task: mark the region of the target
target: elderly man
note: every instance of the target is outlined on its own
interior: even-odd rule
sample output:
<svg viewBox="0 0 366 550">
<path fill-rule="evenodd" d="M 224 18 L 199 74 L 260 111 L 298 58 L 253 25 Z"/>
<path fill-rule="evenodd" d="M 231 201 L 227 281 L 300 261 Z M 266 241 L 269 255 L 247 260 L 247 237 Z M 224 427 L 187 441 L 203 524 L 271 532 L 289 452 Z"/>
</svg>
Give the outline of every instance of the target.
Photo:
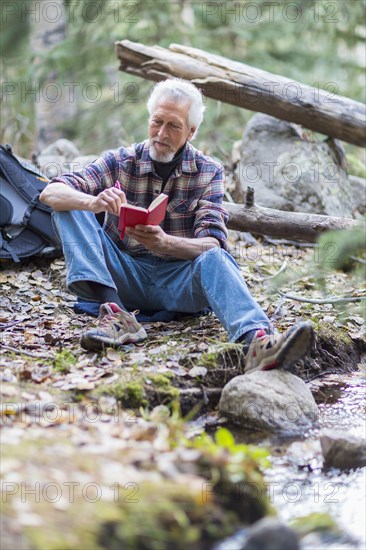
<svg viewBox="0 0 366 550">
<path fill-rule="evenodd" d="M 194 138 L 203 119 L 204 107 L 201 92 L 192 83 L 173 78 L 156 84 L 147 103 L 149 114 L 149 140 L 108 152 L 80 171 L 54 178 L 41 194 L 41 201 L 54 208 L 54 222 L 62 244 L 67 268 L 67 286 L 70 291 L 80 297 L 100 303 L 99 326 L 86 331 L 81 337 L 81 345 L 86 349 L 100 349 L 106 346 L 118 347 L 127 343 L 141 341 L 147 337 L 145 330 L 131 310 L 163 310 L 194 313 L 210 306 L 227 331 L 230 341 L 242 342 L 246 359 L 246 370 L 266 370 L 290 364 L 306 354 L 311 344 L 313 332 L 309 323 L 299 323 L 283 334 L 275 333 L 268 318 L 250 294 L 237 265 L 227 251 L 227 214 L 222 205 L 224 191 L 222 166 L 193 147 L 189 141 Z M 169 196 L 166 216 L 161 225 L 139 225 L 127 228 L 125 238 L 120 241 L 117 226 L 120 206 L 125 202 L 146 207 L 162 192 Z M 103 226 L 99 225 L 96 214 L 105 213 Z"/>
</svg>

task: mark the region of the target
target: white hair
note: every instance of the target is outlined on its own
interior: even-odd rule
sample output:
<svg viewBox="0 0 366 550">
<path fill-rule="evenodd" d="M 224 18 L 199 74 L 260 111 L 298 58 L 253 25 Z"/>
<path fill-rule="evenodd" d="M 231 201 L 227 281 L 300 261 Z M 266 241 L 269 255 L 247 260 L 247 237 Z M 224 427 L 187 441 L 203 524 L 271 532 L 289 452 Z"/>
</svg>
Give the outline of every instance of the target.
<svg viewBox="0 0 366 550">
<path fill-rule="evenodd" d="M 190 105 L 188 115 L 188 124 L 196 129 L 191 139 L 195 137 L 204 115 L 205 107 L 203 103 L 203 96 L 200 90 L 194 86 L 191 82 L 181 79 L 167 79 L 156 84 L 153 89 L 147 102 L 147 109 L 151 118 L 157 103 L 162 99 L 166 99 L 176 103 L 184 103 L 188 102 Z"/>
</svg>

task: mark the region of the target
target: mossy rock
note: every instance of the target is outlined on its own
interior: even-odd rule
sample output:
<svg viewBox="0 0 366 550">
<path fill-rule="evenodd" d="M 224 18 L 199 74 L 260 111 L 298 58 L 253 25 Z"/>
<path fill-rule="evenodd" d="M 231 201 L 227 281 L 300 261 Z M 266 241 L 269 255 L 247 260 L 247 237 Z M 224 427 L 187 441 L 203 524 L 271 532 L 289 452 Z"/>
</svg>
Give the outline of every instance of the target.
<svg viewBox="0 0 366 550">
<path fill-rule="evenodd" d="M 150 408 L 163 403 L 169 405 L 179 397 L 179 389 L 172 384 L 175 377 L 173 373 L 168 373 L 163 374 L 159 373 L 148 374 L 144 380 L 140 374 L 133 375 L 128 379 L 121 378 L 119 381 L 110 386 L 101 386 L 95 393 L 96 397 L 103 395 L 112 395 L 124 408 L 137 409 L 148 406 Z"/>
<path fill-rule="evenodd" d="M 138 502 L 134 504 L 120 501 L 118 508 L 118 517 L 102 522 L 97 537 L 98 548 L 109 550 L 118 550 L 122 548 L 141 550 L 169 550 L 173 548 L 180 550 L 184 550 L 188 547 L 192 550 L 198 550 L 211 548 L 213 542 L 231 534 L 239 527 L 239 521 L 236 514 L 222 509 L 219 503 L 209 496 L 205 501 L 202 497 L 202 485 L 189 486 L 178 484 L 173 481 L 166 480 L 163 484 L 145 483 L 139 484 L 137 496 Z"/>
<path fill-rule="evenodd" d="M 99 389 L 98 394 L 104 394 L 113 396 L 124 407 L 134 409 L 147 405 L 146 394 L 143 383 L 139 380 L 133 380 L 129 381 L 122 381 L 110 386 L 104 386 Z"/>
<path fill-rule="evenodd" d="M 360 338 L 358 341 L 351 339 L 345 327 L 339 327 L 329 324 L 319 323 L 314 326 L 315 332 L 315 340 L 312 348 L 310 354 L 301 360 L 289 367 L 289 371 L 305 380 L 311 379 L 324 373 L 338 373 L 351 372 L 356 369 L 362 354 L 366 352 L 366 341 Z"/>
<path fill-rule="evenodd" d="M 157 405 L 164 404 L 170 406 L 179 399 L 179 389 L 171 383 L 173 379 L 174 381 L 175 375 L 169 372 L 162 374 L 148 374 L 145 387 L 150 406 L 153 407 Z"/>
<path fill-rule="evenodd" d="M 295 518 L 291 523 L 291 527 L 302 537 L 312 532 L 332 532 L 336 534 L 342 533 L 341 532 L 337 524 L 334 520 L 330 515 L 326 513 L 321 513 L 315 512 L 304 516 Z"/>
<path fill-rule="evenodd" d="M 147 460 L 145 469 L 140 469 L 134 478 L 132 466 L 126 478 L 120 478 L 112 484 L 103 482 L 95 468 L 106 456 L 102 453 L 86 458 L 72 444 L 66 435 L 55 434 L 55 443 L 66 445 L 70 464 L 85 476 L 83 480 L 93 480 L 89 483 L 78 483 L 71 500 L 67 499 L 68 490 L 65 485 L 58 484 L 66 500 L 59 505 L 44 498 L 29 500 L 30 510 L 34 523 L 22 527 L 25 548 L 36 550 L 70 550 L 76 548 L 89 548 L 95 550 L 118 550 L 122 548 L 133 550 L 176 550 L 210 550 L 215 542 L 235 533 L 240 526 L 254 522 L 270 512 L 270 507 L 261 469 L 267 459 L 267 450 L 248 445 L 237 444 L 228 430 L 221 428 L 216 432 L 214 439 L 206 434 L 194 439 L 186 439 L 183 420 L 173 415 L 165 420 L 167 450 L 170 454 L 174 448 L 177 454 L 175 464 L 180 474 L 170 478 L 154 470 L 154 461 Z M 64 455 L 59 456 L 55 465 L 55 457 L 46 452 L 50 443 L 48 438 L 37 442 L 29 441 L 19 449 L 19 454 L 27 460 L 34 459 L 36 447 L 39 464 L 44 475 L 40 490 L 48 484 L 55 484 L 54 472 L 64 464 Z M 4 516 L 8 522 L 15 521 L 16 515 L 13 508 L 20 495 L 10 495 L 4 509 Z M 97 487 L 98 491 L 84 491 L 89 484 Z M 114 451 L 113 461 L 118 459 L 118 452 L 125 453 L 125 449 Z"/>
</svg>

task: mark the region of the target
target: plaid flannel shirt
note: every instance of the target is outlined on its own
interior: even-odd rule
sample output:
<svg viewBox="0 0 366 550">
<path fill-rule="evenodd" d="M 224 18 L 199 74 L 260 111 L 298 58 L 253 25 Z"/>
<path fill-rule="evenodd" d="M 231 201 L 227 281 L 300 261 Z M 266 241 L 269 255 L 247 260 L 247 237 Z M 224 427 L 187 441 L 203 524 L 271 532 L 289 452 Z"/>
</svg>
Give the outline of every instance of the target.
<svg viewBox="0 0 366 550">
<path fill-rule="evenodd" d="M 190 238 L 213 237 L 218 240 L 222 248 L 227 249 L 227 233 L 226 224 L 228 216 L 222 205 L 224 190 L 222 166 L 187 143 L 182 161 L 172 173 L 163 190 L 169 197 L 166 215 L 161 225 L 162 229 L 170 235 Z M 129 203 L 146 208 L 162 192 L 162 180 L 157 174 L 149 154 L 149 140 L 127 148 L 123 147 L 107 152 L 81 170 L 53 178 L 50 183 L 61 182 L 85 193 L 97 195 L 103 190 L 114 186 L 118 179 Z M 150 254 L 148 250 L 127 235 L 120 241 L 117 225 L 119 217 L 108 213 L 104 223 L 105 230 L 119 248 L 134 256 Z M 170 259 L 160 253 L 159 256 Z"/>
</svg>

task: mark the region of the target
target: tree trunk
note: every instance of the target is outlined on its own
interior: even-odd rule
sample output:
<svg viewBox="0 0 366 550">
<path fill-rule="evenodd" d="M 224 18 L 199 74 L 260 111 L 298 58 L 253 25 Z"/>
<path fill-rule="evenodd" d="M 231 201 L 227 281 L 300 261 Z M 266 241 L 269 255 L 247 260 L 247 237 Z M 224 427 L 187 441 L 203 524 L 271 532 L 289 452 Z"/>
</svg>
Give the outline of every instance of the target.
<svg viewBox="0 0 366 550">
<path fill-rule="evenodd" d="M 206 96 L 250 110 L 262 112 L 284 120 L 300 124 L 317 132 L 360 146 L 366 147 L 366 107 L 362 103 L 279 76 L 235 61 L 194 48 L 173 44 L 168 49 L 157 46 L 148 47 L 141 44 L 123 40 L 116 43 L 116 52 L 121 62 L 119 70 L 155 81 L 159 81 L 167 78 L 178 77 L 189 80 L 202 89 Z"/>
<path fill-rule="evenodd" d="M 290 238 L 294 240 L 309 242 L 316 242 L 320 235 L 324 232 L 330 230 L 350 229 L 361 224 L 361 222 L 352 219 L 305 213 L 282 211 L 254 205 L 249 207 L 224 201 L 223 205 L 229 214 L 229 220 L 227 226 L 230 229 L 264 235 L 269 235 L 276 238 Z"/>
<path fill-rule="evenodd" d="M 76 111 L 76 104 L 68 99 L 68 95 L 58 78 L 57 71 L 53 70 L 47 76 L 38 92 L 38 97 L 35 103 L 35 118 L 36 124 L 35 149 L 40 152 L 49 144 L 64 136 L 63 126 L 66 120 L 72 119 Z M 35 66 L 42 62 L 42 58 L 54 47 L 65 39 L 66 33 L 66 25 L 65 4 L 63 0 L 55 0 L 51 3 L 46 0 L 33 1 L 33 8 L 36 14 L 34 18 L 30 16 L 31 26 L 30 46 L 35 54 Z M 39 86 L 39 81 L 35 84 Z"/>
</svg>

